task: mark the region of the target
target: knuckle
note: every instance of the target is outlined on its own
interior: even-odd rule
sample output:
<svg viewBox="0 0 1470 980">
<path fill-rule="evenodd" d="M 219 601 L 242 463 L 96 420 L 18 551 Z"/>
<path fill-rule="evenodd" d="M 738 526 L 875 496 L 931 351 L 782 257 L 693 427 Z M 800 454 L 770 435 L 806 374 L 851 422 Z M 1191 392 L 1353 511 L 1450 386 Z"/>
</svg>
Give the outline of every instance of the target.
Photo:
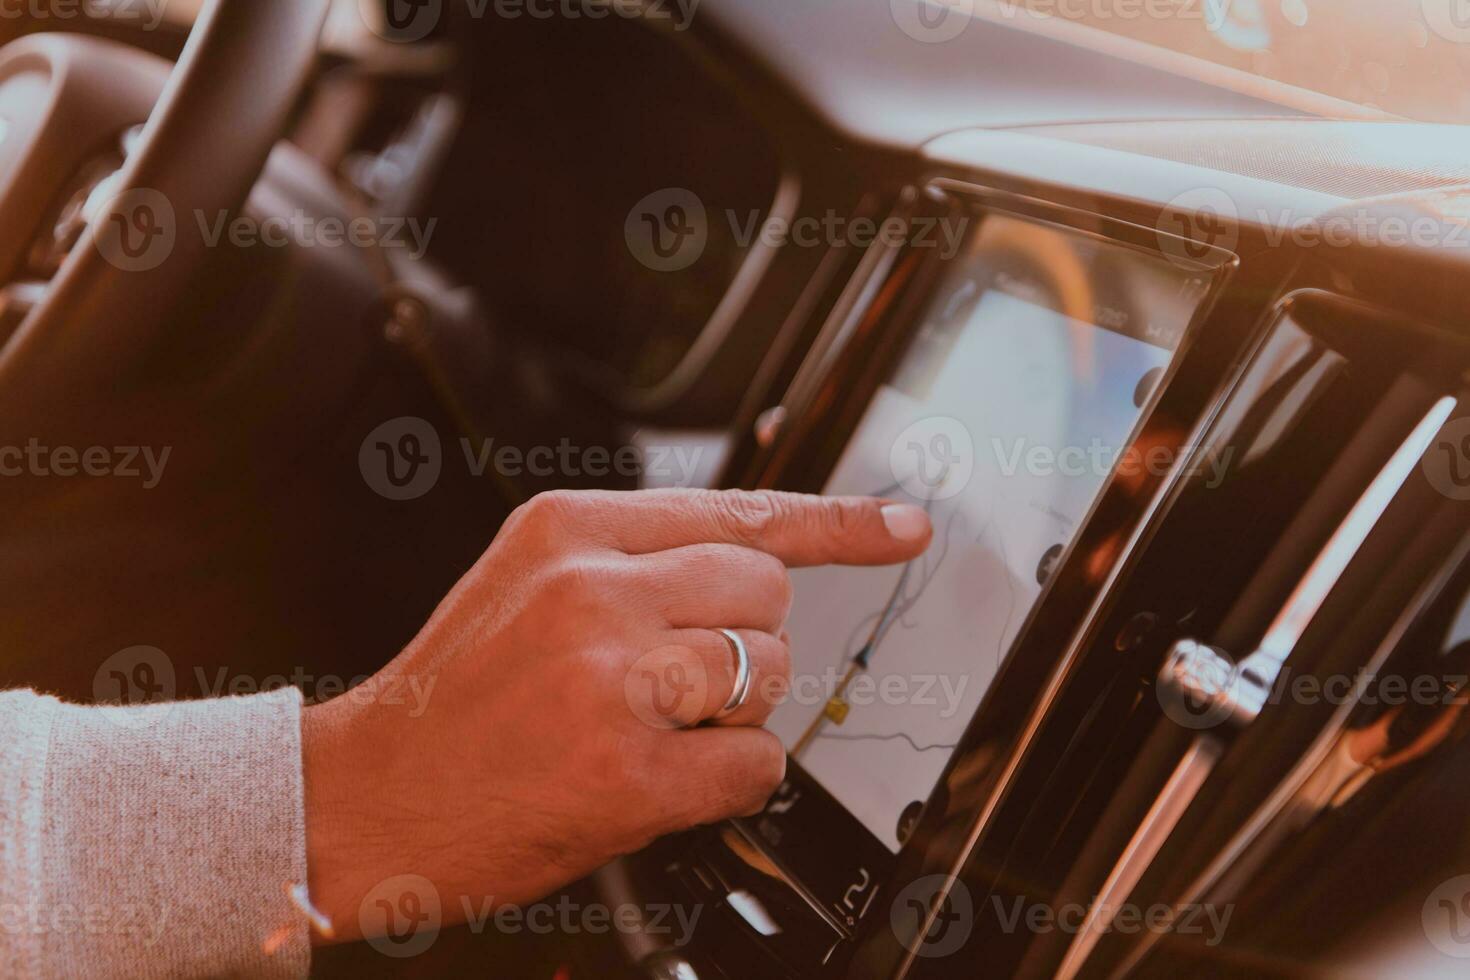
<svg viewBox="0 0 1470 980">
<path fill-rule="evenodd" d="M 591 573 L 577 557 L 570 557 L 554 563 L 547 570 L 543 578 L 543 589 L 556 596 L 571 596 L 581 594 L 586 588 Z"/>
<path fill-rule="evenodd" d="M 756 576 L 759 581 L 769 584 L 777 584 L 788 578 L 785 564 L 778 558 L 766 552 L 743 548 L 741 557 L 748 563 L 746 567 Z"/>
<path fill-rule="evenodd" d="M 785 514 L 786 506 L 777 495 L 766 491 L 746 492 L 721 492 L 712 499 L 712 508 L 716 520 L 724 531 L 729 533 L 738 540 L 749 541 L 762 538 L 777 526 Z"/>
<path fill-rule="evenodd" d="M 752 781 L 745 769 L 738 761 L 732 759 L 710 768 L 706 775 L 708 804 L 702 809 L 719 814 L 745 814 L 752 794 Z"/>
<path fill-rule="evenodd" d="M 781 560 L 763 553 L 757 553 L 754 558 L 751 589 L 769 613 L 769 619 L 761 626 L 776 626 L 785 621 L 791 609 L 794 599 L 794 584 L 787 568 Z"/>
<path fill-rule="evenodd" d="M 767 731 L 752 729 L 749 733 L 749 744 L 739 755 L 732 755 L 724 765 L 714 767 L 710 774 L 713 795 L 719 811 L 742 816 L 750 816 L 759 813 L 785 778 L 786 764 L 784 748 L 776 736 Z"/>
<path fill-rule="evenodd" d="M 763 656 L 759 680 L 755 695 L 761 707 L 767 715 L 779 707 L 789 693 L 792 684 L 793 672 L 793 663 L 789 645 L 783 640 L 769 641 L 769 652 Z"/>
<path fill-rule="evenodd" d="M 543 532 L 566 525 L 572 517 L 576 507 L 577 495 L 572 491 L 554 490 L 539 494 L 518 508 L 514 515 L 517 525 L 533 532 Z"/>
<path fill-rule="evenodd" d="M 775 661 L 773 673 L 785 686 L 789 686 L 793 676 L 794 668 L 792 653 L 789 642 L 784 639 L 778 639 L 774 646 L 775 652 Z"/>
<path fill-rule="evenodd" d="M 710 694 L 707 684 L 701 683 L 696 685 L 695 691 L 677 699 L 665 714 L 670 725 L 679 729 L 687 729 L 700 723 L 706 710 L 706 701 Z M 700 666 L 693 666 L 691 670 L 702 670 Z"/>
<path fill-rule="evenodd" d="M 864 514 L 861 506 L 849 500 L 835 499 L 827 499 L 821 508 L 822 517 L 827 531 L 837 537 L 847 537 L 859 532 L 863 523 Z"/>
<path fill-rule="evenodd" d="M 781 560 L 765 552 L 738 547 L 730 547 L 720 562 L 727 568 L 731 581 L 739 583 L 740 588 L 758 597 L 764 604 L 784 611 L 788 609 L 793 598 L 794 588 L 789 571 Z"/>
<path fill-rule="evenodd" d="M 748 797 L 743 801 L 751 808 L 750 812 L 759 812 L 785 779 L 786 769 L 786 756 L 784 747 L 778 737 L 768 731 L 760 730 L 755 733 L 752 752 L 752 769 L 748 778 Z"/>
<path fill-rule="evenodd" d="M 596 605 L 609 598 L 613 591 L 614 573 L 603 564 L 584 557 L 574 555 L 555 562 L 544 573 L 541 583 L 543 592 L 549 597 L 573 606 L 583 606 Z"/>
<path fill-rule="evenodd" d="M 771 595 L 772 604 L 782 612 L 782 619 L 785 620 L 785 614 L 789 612 L 794 600 L 794 584 L 790 574 L 784 563 L 777 559 L 771 558 L 767 563 L 768 569 L 767 573 Z"/>
<path fill-rule="evenodd" d="M 628 711 L 622 714 L 625 719 L 634 720 L 645 730 L 664 731 L 689 727 L 700 720 L 711 692 L 707 669 L 696 652 L 682 645 L 674 644 L 657 648 L 640 657 L 629 667 L 615 660 L 613 669 L 620 679 Z"/>
</svg>

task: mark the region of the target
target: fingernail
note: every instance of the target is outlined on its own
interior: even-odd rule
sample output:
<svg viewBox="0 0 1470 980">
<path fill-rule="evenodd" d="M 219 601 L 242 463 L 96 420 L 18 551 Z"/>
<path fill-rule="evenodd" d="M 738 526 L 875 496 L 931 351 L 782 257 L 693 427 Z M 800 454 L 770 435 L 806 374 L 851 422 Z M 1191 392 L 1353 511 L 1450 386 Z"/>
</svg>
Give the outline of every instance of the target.
<svg viewBox="0 0 1470 980">
<path fill-rule="evenodd" d="M 930 531 L 930 520 L 928 515 L 921 507 L 905 504 L 893 504 L 884 506 L 881 511 L 883 520 L 890 534 L 896 539 L 903 541 L 914 541 L 924 538 Z"/>
</svg>

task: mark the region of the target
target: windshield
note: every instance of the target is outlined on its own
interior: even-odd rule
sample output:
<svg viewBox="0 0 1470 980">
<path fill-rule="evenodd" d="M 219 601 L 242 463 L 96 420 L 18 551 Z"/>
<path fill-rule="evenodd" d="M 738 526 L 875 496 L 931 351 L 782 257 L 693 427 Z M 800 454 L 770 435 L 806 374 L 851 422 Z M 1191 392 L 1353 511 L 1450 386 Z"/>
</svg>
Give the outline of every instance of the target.
<svg viewBox="0 0 1470 980">
<path fill-rule="evenodd" d="M 1035 25 L 1062 19 L 1394 115 L 1422 121 L 1470 123 L 1470 0 L 943 0 L 952 6 L 973 2 L 976 14 Z"/>
</svg>

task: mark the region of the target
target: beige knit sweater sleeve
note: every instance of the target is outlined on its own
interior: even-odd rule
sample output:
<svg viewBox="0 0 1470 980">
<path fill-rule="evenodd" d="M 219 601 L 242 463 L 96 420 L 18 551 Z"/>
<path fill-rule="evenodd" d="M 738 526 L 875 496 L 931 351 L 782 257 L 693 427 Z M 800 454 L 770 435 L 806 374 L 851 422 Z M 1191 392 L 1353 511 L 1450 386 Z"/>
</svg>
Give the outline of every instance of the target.
<svg viewBox="0 0 1470 980">
<path fill-rule="evenodd" d="M 311 950 L 305 920 L 288 899 L 287 888 L 306 879 L 299 692 L 287 689 L 250 697 L 135 707 L 76 707 L 25 691 L 0 692 L 0 965 L 7 977 L 295 977 L 307 974 Z"/>
</svg>

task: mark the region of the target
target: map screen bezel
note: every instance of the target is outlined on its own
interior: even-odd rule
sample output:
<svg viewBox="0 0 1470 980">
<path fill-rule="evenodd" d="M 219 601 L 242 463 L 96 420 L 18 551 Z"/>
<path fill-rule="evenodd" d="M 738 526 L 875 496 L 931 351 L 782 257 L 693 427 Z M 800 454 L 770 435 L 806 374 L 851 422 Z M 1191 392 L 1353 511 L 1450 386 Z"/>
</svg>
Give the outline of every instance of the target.
<svg viewBox="0 0 1470 980">
<path fill-rule="evenodd" d="M 896 855 L 800 764 L 791 759 L 786 782 L 761 815 L 741 822 L 748 837 L 770 855 L 783 874 L 799 883 L 839 928 L 854 933 L 914 842 L 910 839 Z M 1168 383 L 1193 334 L 1200 313 L 1220 283 L 1222 263 L 1218 254 L 1207 255 L 1193 265 L 1194 256 L 1149 246 L 1135 226 L 1122 226 L 1134 233 L 1127 240 L 1097 233 L 1094 221 L 1087 227 L 993 206 L 969 212 L 975 220 L 964 249 L 951 260 L 928 259 L 937 267 L 906 306 L 900 302 L 885 327 L 895 335 L 878 364 L 868 364 L 882 384 L 907 360 L 921 326 L 974 259 L 971 249 L 988 219 L 1018 221 L 1066 235 L 1085 245 L 1081 254 L 1106 253 L 1113 266 L 1135 262 L 1148 263 L 1153 276 L 1162 260 L 1176 267 L 1181 284 L 1189 282 L 1192 298 L 1177 325 L 1172 366 L 1158 387 Z M 860 392 L 861 403 L 848 412 L 844 427 L 829 433 L 818 486 L 824 484 L 874 393 L 871 385 Z M 948 809 L 933 798 L 945 791 L 948 775 L 957 764 L 965 764 L 972 748 L 969 736 L 988 703 L 987 697 L 968 721 L 968 727 L 931 794 L 925 813 Z M 1157 393 L 1144 408 L 1129 440 L 1142 432 L 1157 401 Z M 1007 659 L 1020 644 L 1031 622 L 1029 616 L 1008 648 Z M 1045 590 L 1031 609 L 1032 617 L 1046 605 Z M 1102 330 L 1107 328 L 1090 316 L 1086 321 Z M 813 482 L 813 472 L 807 472 L 805 482 Z"/>
</svg>

